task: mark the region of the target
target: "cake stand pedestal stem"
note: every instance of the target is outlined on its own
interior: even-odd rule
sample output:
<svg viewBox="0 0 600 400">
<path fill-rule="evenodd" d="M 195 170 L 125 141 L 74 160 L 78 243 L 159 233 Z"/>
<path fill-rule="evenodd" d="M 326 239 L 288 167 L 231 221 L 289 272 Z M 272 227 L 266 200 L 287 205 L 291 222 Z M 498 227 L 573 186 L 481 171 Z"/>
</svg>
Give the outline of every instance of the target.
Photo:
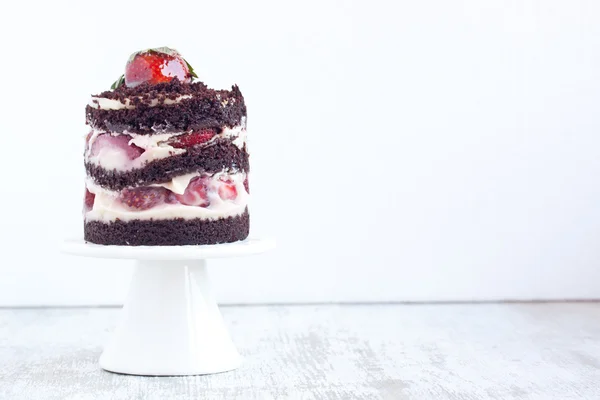
<svg viewBox="0 0 600 400">
<path fill-rule="evenodd" d="M 206 260 L 213 258 L 236 257 L 262 253 L 275 247 L 275 240 L 267 238 L 250 238 L 243 241 L 209 245 L 165 246 L 116 246 L 87 243 L 81 239 L 70 239 L 63 242 L 62 251 L 69 254 L 96 258 L 137 260 L 136 266 L 120 322 L 100 359 L 100 364 L 103 369 L 114 372 L 136 375 L 167 376 L 178 375 L 193 375 L 223 372 L 237 368 L 241 363 L 241 359 L 226 329 L 211 291 L 207 273 Z"/>
<path fill-rule="evenodd" d="M 221 372 L 237 368 L 241 362 L 241 358 L 231 340 L 211 291 L 207 271 L 206 260 L 164 261 L 138 260 L 136 266 L 126 301 L 123 308 L 121 319 L 110 341 L 100 359 L 100 364 L 103 369 L 114 372 L 139 375 L 191 375 Z"/>
</svg>

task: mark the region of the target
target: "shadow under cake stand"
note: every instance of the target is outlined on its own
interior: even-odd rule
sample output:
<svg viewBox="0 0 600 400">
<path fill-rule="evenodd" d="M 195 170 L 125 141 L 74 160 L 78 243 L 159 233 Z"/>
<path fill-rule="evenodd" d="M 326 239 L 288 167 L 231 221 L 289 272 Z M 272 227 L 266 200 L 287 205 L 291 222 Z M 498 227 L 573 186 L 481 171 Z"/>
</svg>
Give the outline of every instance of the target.
<svg viewBox="0 0 600 400">
<path fill-rule="evenodd" d="M 62 249 L 65 253 L 86 257 L 136 260 L 136 265 L 119 324 L 100 358 L 100 366 L 107 371 L 136 375 L 165 376 L 209 374 L 232 370 L 238 367 L 242 360 L 231 340 L 211 291 L 207 273 L 207 259 L 250 255 L 264 252 L 275 247 L 275 239 L 248 239 L 240 242 L 212 245 L 186 246 L 107 246 L 88 243 L 82 240 L 66 240 Z"/>
</svg>

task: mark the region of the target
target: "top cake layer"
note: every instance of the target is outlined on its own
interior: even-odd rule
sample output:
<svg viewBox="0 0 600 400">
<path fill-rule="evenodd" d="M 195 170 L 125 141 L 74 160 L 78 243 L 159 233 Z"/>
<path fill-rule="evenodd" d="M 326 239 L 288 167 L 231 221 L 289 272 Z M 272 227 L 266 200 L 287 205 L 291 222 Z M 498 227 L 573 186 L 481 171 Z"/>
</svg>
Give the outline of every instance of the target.
<svg viewBox="0 0 600 400">
<path fill-rule="evenodd" d="M 208 128 L 220 129 L 226 127 L 232 128 L 241 125 L 246 116 L 246 106 L 242 94 L 235 84 L 230 91 L 209 89 L 203 82 L 183 83 L 176 78 L 169 82 L 149 85 L 145 83 L 135 87 L 121 86 L 111 91 L 107 91 L 93 96 L 86 108 L 86 123 L 96 130 L 115 133 L 133 133 L 143 135 L 195 131 Z"/>
</svg>

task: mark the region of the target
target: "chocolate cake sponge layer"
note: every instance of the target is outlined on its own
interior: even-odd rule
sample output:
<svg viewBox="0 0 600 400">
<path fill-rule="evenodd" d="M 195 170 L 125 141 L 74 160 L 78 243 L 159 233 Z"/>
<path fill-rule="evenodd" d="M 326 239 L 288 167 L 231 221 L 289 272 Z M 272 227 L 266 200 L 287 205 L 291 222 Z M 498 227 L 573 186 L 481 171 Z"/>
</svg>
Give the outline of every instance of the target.
<svg viewBox="0 0 600 400">
<path fill-rule="evenodd" d="M 105 245 L 147 246 L 188 245 L 219 244 L 238 241 L 247 238 L 249 233 L 249 216 L 247 208 L 244 213 L 238 216 L 214 220 L 206 220 L 198 219 L 186 220 L 181 218 L 165 220 L 134 220 L 127 222 L 119 220 L 107 223 L 98 221 L 85 222 L 84 227 L 84 239 L 89 242 Z"/>
<path fill-rule="evenodd" d="M 175 79 L 171 82 L 153 85 L 141 85 L 134 88 L 121 87 L 113 91 L 104 92 L 94 97 L 98 97 L 125 102 L 126 98 L 135 108 L 131 109 L 109 110 L 98 109 L 88 105 L 86 109 L 86 123 L 98 130 L 113 132 L 130 132 L 140 134 L 150 134 L 196 130 L 207 128 L 221 128 L 225 126 L 232 128 L 242 123 L 242 118 L 247 116 L 246 107 L 243 96 L 237 86 L 233 86 L 231 91 L 209 89 L 201 82 L 184 84 Z M 193 96 L 173 104 L 161 104 L 167 99 L 173 100 L 180 96 Z M 157 100 L 159 104 L 151 107 L 151 102 Z"/>
<path fill-rule="evenodd" d="M 89 163 L 85 163 L 86 172 L 98 185 L 111 190 L 120 190 L 126 187 L 139 186 L 144 186 L 155 183 L 162 183 L 170 181 L 174 177 L 193 172 L 202 171 L 209 173 L 215 173 L 224 170 L 232 172 L 249 172 L 249 156 L 245 146 L 241 150 L 229 140 L 222 140 L 208 146 L 191 148 L 185 153 L 153 161 L 138 169 L 127 171 L 108 170 L 102 167 Z"/>
</svg>

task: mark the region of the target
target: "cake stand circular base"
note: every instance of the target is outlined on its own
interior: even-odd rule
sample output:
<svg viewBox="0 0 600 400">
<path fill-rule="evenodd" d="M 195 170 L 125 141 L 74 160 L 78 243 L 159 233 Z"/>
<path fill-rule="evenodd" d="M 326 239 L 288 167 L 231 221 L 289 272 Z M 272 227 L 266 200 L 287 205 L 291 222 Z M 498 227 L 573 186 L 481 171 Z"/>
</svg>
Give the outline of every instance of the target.
<svg viewBox="0 0 600 400">
<path fill-rule="evenodd" d="M 207 273 L 206 259 L 210 258 L 240 256 L 260 253 L 276 247 L 273 239 L 249 239 L 244 241 L 224 244 L 199 246 L 105 246 L 87 243 L 82 240 L 65 241 L 63 247 L 65 253 L 82 256 L 103 258 L 136 259 L 136 265 L 119 324 L 100 358 L 100 366 L 107 371 L 134 375 L 167 376 L 208 374 L 228 371 L 238 367 L 242 360 L 230 338 L 212 294 Z"/>
</svg>

